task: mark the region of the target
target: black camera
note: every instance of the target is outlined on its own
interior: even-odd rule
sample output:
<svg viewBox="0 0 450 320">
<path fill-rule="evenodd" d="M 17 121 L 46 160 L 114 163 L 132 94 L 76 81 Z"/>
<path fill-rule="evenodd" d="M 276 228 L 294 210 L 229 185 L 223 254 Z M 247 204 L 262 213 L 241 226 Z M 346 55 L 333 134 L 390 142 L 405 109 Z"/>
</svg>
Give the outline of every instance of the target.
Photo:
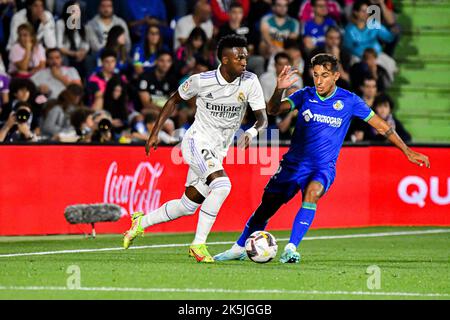
<svg viewBox="0 0 450 320">
<path fill-rule="evenodd" d="M 112 127 L 112 124 L 110 120 L 105 118 L 101 120 L 100 121 L 98 124 L 98 128 L 100 132 L 104 133 L 110 131 Z"/>
<path fill-rule="evenodd" d="M 31 114 L 28 110 L 24 109 L 20 109 L 16 111 L 16 119 L 18 123 L 25 123 L 30 119 L 31 115 Z"/>
</svg>

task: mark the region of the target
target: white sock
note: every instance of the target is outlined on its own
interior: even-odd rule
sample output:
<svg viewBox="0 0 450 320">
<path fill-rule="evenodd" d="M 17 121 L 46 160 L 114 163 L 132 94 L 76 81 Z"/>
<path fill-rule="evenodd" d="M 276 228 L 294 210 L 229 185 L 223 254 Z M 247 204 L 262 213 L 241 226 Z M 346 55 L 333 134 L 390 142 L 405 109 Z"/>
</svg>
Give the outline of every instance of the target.
<svg viewBox="0 0 450 320">
<path fill-rule="evenodd" d="M 211 191 L 203 203 L 200 210 L 196 233 L 195 238 L 192 244 L 202 244 L 206 243 L 206 239 L 216 219 L 216 217 L 223 203 L 227 197 L 230 192 L 231 188 L 231 183 L 228 177 L 222 177 L 214 179 L 210 184 Z"/>
<path fill-rule="evenodd" d="M 197 209 L 200 205 L 190 200 L 184 193 L 181 199 L 168 201 L 159 208 L 151 212 L 146 214 L 142 220 L 142 225 L 144 229 L 150 226 L 164 222 L 174 220 L 182 216 L 186 215 L 190 215 L 194 214 Z"/>
</svg>

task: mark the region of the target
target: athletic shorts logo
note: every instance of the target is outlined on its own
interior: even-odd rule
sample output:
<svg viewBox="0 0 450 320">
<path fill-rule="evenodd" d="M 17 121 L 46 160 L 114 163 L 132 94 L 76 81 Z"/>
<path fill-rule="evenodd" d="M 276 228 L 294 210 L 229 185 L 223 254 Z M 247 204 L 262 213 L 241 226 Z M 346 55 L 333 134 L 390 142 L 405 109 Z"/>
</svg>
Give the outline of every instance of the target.
<svg viewBox="0 0 450 320">
<path fill-rule="evenodd" d="M 344 106 L 343 102 L 341 100 L 337 100 L 337 101 L 333 103 L 333 108 L 338 111 L 342 110 Z"/>
</svg>

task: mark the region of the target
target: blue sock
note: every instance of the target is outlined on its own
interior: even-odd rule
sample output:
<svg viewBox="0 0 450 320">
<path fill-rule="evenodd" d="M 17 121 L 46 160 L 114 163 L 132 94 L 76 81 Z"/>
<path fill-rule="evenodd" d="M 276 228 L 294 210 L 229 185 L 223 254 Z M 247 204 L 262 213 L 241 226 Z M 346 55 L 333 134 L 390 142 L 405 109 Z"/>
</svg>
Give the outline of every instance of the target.
<svg viewBox="0 0 450 320">
<path fill-rule="evenodd" d="M 257 231 L 264 230 L 268 222 L 269 221 L 266 221 L 262 223 L 255 223 L 254 220 L 254 213 L 249 219 L 246 224 L 244 230 L 238 240 L 237 243 L 239 246 L 244 247 L 247 239 L 253 232 Z"/>
<path fill-rule="evenodd" d="M 316 210 L 316 204 L 304 202 L 301 208 L 297 214 L 294 221 L 290 238 L 289 242 L 292 243 L 296 246 L 298 246 L 304 236 L 307 232 L 314 218 Z"/>
</svg>

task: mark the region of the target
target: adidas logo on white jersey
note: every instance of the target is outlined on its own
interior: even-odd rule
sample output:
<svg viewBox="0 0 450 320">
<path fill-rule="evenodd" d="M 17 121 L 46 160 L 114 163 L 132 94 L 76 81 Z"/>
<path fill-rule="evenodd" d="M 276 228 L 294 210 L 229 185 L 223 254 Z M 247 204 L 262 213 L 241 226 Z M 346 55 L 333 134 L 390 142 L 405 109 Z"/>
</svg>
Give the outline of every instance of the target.
<svg viewBox="0 0 450 320">
<path fill-rule="evenodd" d="M 204 97 L 210 99 L 214 99 L 211 93 L 209 93 Z"/>
</svg>

